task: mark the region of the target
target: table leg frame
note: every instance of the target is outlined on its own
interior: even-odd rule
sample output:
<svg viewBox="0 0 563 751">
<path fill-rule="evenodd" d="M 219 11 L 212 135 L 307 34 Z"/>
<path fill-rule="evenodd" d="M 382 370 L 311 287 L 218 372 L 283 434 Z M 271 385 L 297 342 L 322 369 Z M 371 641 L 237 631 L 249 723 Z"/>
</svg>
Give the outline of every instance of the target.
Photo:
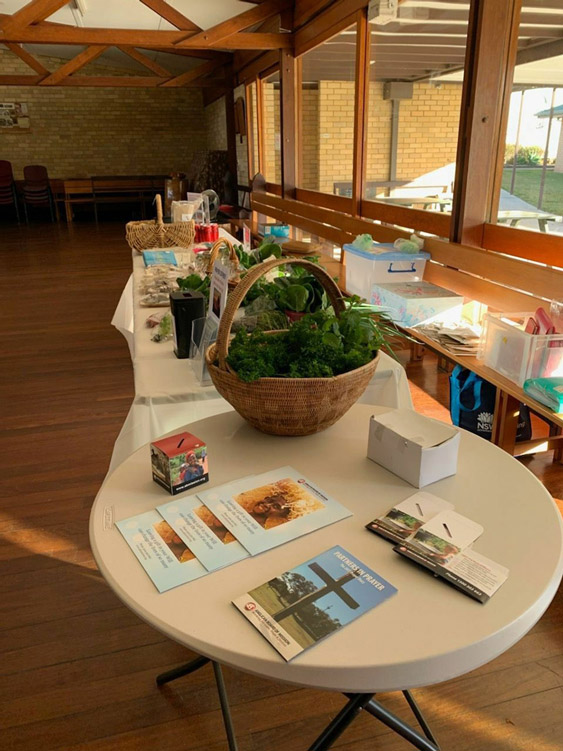
<svg viewBox="0 0 563 751">
<path fill-rule="evenodd" d="M 156 678 L 156 682 L 159 687 L 169 682 L 194 672 L 211 662 L 214 672 L 215 680 L 219 697 L 225 730 L 227 737 L 229 751 L 238 751 L 238 748 L 225 684 L 222 671 L 220 664 L 205 657 L 200 656 L 185 664 L 160 674 Z"/>
<path fill-rule="evenodd" d="M 405 690 L 403 694 L 425 735 L 423 735 L 386 708 L 374 698 L 375 694 L 344 694 L 348 698 L 348 702 L 308 749 L 308 751 L 327 751 L 363 709 L 410 743 L 420 751 L 441 751 L 438 743 L 413 696 L 410 692 Z"/>
</svg>

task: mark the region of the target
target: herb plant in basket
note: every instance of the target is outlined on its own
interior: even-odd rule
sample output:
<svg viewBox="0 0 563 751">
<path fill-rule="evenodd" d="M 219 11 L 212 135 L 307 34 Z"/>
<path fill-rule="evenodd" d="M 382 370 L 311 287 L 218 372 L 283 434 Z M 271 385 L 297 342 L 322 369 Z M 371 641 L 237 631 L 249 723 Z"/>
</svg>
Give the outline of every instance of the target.
<svg viewBox="0 0 563 751">
<path fill-rule="evenodd" d="M 347 308 L 339 289 L 328 273 L 321 267 L 308 261 L 291 259 L 291 265 L 304 267 L 324 288 L 334 312 L 318 311 L 293 324 L 288 330 L 248 334 L 241 332 L 235 337 L 229 350 L 231 328 L 236 311 L 251 286 L 266 273 L 286 263 L 284 259 L 265 262 L 250 270 L 229 297 L 220 324 L 216 343 L 207 348 L 206 359 L 210 375 L 217 390 L 250 424 L 266 433 L 295 436 L 312 434 L 325 429 L 342 417 L 361 395 L 369 383 L 377 365 L 378 351 L 383 342 L 383 334 L 377 323 L 354 304 Z"/>
</svg>

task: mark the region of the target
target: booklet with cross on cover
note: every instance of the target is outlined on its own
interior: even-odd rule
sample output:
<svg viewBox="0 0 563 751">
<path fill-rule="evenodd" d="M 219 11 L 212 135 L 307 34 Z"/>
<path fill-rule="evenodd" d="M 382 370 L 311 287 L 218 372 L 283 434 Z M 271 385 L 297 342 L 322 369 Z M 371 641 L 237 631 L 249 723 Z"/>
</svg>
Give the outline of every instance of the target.
<svg viewBox="0 0 563 751">
<path fill-rule="evenodd" d="M 382 603 L 397 592 L 396 588 L 383 578 L 341 547 L 336 546 L 236 598 L 232 603 L 288 662 L 307 649 Z"/>
<path fill-rule="evenodd" d="M 238 480 L 197 494 L 198 498 L 212 513 L 253 556 L 313 531 L 350 516 L 351 512 L 325 493 L 317 486 L 292 467 L 287 466 L 272 471 Z"/>
</svg>

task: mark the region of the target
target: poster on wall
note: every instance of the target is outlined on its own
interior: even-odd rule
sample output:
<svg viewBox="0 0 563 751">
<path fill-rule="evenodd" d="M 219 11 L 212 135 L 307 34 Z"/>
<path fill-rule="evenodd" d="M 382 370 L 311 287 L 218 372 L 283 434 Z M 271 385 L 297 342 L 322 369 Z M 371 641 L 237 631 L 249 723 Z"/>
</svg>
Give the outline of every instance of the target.
<svg viewBox="0 0 563 751">
<path fill-rule="evenodd" d="M 0 129 L 28 129 L 30 126 L 30 121 L 28 115 L 28 108 L 27 103 L 7 102 L 0 102 Z"/>
</svg>

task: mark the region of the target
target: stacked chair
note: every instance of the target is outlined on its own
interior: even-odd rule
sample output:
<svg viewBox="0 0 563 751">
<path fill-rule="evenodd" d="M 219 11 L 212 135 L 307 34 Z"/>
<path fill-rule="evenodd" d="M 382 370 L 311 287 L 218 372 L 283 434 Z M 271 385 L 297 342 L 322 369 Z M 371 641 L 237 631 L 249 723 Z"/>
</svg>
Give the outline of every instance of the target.
<svg viewBox="0 0 563 751">
<path fill-rule="evenodd" d="M 18 223 L 19 223 L 20 219 L 18 202 L 16 188 L 13 176 L 12 164 L 8 161 L 0 160 L 0 206 L 4 205 L 13 206 L 15 211 Z"/>
<path fill-rule="evenodd" d="M 35 207 L 48 206 L 50 213 L 51 221 L 55 221 L 58 216 L 49 181 L 47 170 L 44 166 L 36 165 L 32 165 L 24 167 L 24 174 L 23 197 L 25 217 L 27 223 L 29 221 L 28 212 L 28 206 Z"/>
</svg>

